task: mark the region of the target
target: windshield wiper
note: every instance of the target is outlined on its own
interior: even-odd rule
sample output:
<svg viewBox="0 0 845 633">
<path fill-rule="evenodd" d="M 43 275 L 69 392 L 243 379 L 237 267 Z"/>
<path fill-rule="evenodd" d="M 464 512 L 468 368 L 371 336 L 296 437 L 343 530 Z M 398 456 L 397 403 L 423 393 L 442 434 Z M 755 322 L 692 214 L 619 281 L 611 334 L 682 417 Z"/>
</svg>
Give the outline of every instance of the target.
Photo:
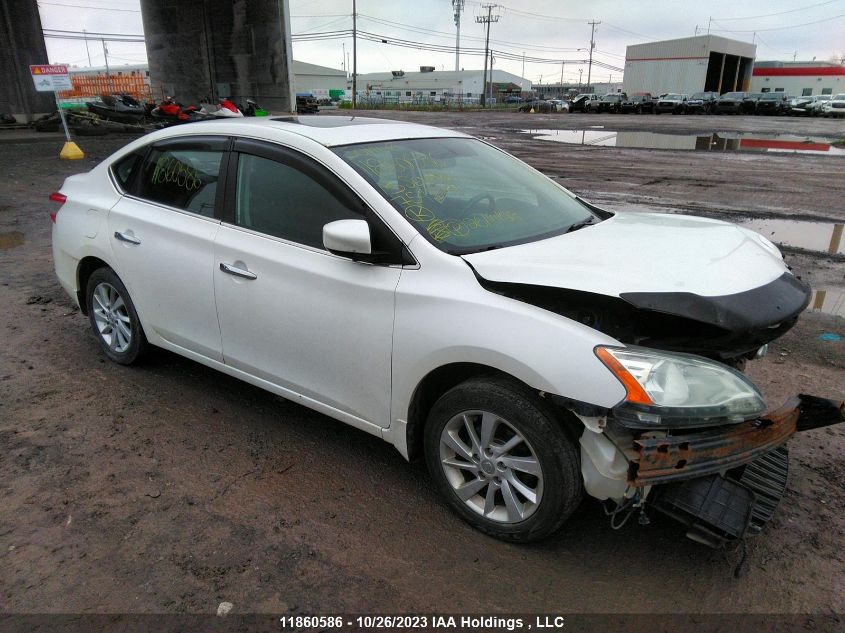
<svg viewBox="0 0 845 633">
<path fill-rule="evenodd" d="M 564 233 L 570 233 L 578 230 L 587 226 L 592 225 L 596 223 L 596 218 L 591 217 L 583 221 L 572 224 Z"/>
</svg>

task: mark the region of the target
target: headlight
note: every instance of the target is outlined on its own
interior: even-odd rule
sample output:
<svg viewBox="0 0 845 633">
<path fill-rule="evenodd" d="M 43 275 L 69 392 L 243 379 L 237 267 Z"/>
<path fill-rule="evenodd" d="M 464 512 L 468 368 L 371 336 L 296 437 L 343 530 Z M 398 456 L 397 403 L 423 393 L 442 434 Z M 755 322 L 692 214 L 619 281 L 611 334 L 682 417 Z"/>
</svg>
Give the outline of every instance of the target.
<svg viewBox="0 0 845 633">
<path fill-rule="evenodd" d="M 659 351 L 643 348 L 612 348 L 599 346 L 595 351 L 597 356 L 622 383 L 627 391 L 627 399 L 614 408 L 614 416 L 620 423 L 633 428 L 655 428 L 707 426 L 740 422 L 757 417 L 767 408 L 758 389 L 740 373 L 725 365 L 696 356 Z"/>
</svg>

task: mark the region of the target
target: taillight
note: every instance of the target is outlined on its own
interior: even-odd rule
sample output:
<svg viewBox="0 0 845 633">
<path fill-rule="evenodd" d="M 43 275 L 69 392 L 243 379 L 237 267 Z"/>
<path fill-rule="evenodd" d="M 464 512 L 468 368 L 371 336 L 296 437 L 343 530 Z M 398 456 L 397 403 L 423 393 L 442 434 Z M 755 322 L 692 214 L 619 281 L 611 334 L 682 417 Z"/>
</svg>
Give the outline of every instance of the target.
<svg viewBox="0 0 845 633">
<path fill-rule="evenodd" d="M 50 212 L 50 217 L 52 222 L 55 224 L 58 212 L 63 204 L 67 201 L 67 197 L 63 193 L 53 192 L 49 197 L 50 201 L 59 203 L 60 207 L 55 210 Z"/>
</svg>

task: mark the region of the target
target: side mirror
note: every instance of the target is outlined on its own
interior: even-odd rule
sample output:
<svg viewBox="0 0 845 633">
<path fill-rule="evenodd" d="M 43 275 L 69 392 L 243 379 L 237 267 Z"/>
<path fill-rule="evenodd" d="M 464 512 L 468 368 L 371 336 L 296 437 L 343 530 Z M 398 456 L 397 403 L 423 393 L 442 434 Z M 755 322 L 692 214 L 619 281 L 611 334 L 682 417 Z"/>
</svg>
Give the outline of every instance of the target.
<svg viewBox="0 0 845 633">
<path fill-rule="evenodd" d="M 323 228 L 323 245 L 329 252 L 339 255 L 347 256 L 356 259 L 356 255 L 368 256 L 372 254 L 372 249 L 369 225 L 365 220 L 353 220 L 340 220 L 328 223 Z"/>
</svg>

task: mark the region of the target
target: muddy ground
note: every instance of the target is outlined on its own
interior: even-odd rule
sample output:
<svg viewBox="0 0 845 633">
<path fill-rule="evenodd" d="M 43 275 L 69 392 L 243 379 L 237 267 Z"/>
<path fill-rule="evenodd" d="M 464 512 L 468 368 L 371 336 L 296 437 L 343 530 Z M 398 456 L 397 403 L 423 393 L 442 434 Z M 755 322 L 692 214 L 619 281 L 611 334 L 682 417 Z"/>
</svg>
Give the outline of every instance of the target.
<svg viewBox="0 0 845 633">
<path fill-rule="evenodd" d="M 841 627 L 845 610 L 845 427 L 812 431 L 791 440 L 791 474 L 787 497 L 764 534 L 751 540 L 743 577 L 734 578 L 739 551 L 713 551 L 685 539 L 675 523 L 652 515 L 652 525 L 612 530 L 598 503 L 587 499 L 559 535 L 539 545 L 515 546 L 494 541 L 468 528 L 438 500 L 421 464 L 407 465 L 396 451 L 378 439 L 163 350 L 132 369 L 109 363 L 97 347 L 86 320 L 58 286 L 52 271 L 48 193 L 59 188 L 64 177 L 98 162 L 132 136 L 79 140 L 88 157 L 79 163 L 58 161 L 59 141 L 54 137 L 0 134 L 0 496 L 0 612 L 214 613 L 220 601 L 232 602 L 236 613 L 447 612 L 811 613 L 810 631 Z M 597 125 L 692 132 L 734 129 L 844 137 L 845 127 L 840 121 L 780 118 L 565 115 L 418 113 L 400 117 L 485 135 L 591 200 L 616 208 L 648 206 L 725 217 L 799 217 L 841 222 L 845 217 L 845 160 L 841 157 L 641 150 L 562 145 L 533 139 L 519 129 Z M 845 393 L 845 340 L 821 341 L 824 332 L 845 337 L 845 319 L 811 311 L 749 371 L 773 403 L 799 391 L 834 397 Z M 845 288 L 845 263 L 835 255 L 789 253 L 798 273 L 832 288 Z"/>
</svg>

